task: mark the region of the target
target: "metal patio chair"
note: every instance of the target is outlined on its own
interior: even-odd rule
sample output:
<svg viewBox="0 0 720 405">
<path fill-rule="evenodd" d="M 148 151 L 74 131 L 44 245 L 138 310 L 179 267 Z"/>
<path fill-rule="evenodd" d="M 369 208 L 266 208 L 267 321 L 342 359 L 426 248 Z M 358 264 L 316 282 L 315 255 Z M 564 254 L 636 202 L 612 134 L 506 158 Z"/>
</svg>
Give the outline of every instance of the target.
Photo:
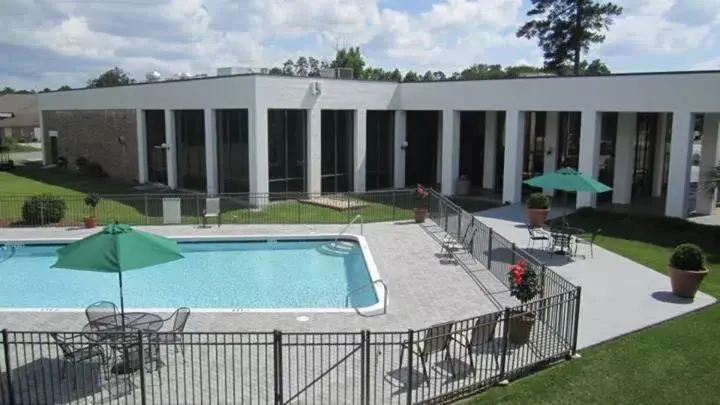
<svg viewBox="0 0 720 405">
<path fill-rule="evenodd" d="M 461 239 L 457 240 L 449 234 L 445 236 L 441 244 L 441 248 L 440 255 L 446 254 L 450 255 L 455 252 L 464 249 L 466 245 L 469 245 L 473 238 L 475 233 L 475 226 L 472 224 L 468 224 L 466 228 Z M 468 236 L 470 237 L 468 240 Z"/>
<path fill-rule="evenodd" d="M 118 307 L 113 302 L 107 301 L 98 301 L 88 306 L 85 311 L 88 321 L 94 329 L 100 330 L 119 327 L 118 320 Z M 98 324 L 101 319 L 102 321 L 102 325 Z"/>
<path fill-rule="evenodd" d="M 590 239 L 588 240 L 583 239 L 578 237 L 575 238 L 575 250 L 574 255 L 576 256 L 577 255 L 577 251 L 578 245 L 582 244 L 583 245 L 589 245 L 590 248 L 591 258 L 594 258 L 594 253 L 593 249 L 595 241 L 598 235 L 602 232 L 602 228 L 597 228 L 592 234 Z"/>
<path fill-rule="evenodd" d="M 529 238 L 527 248 L 533 250 L 535 243 L 539 241 L 543 250 L 547 250 L 550 244 L 550 237 L 546 233 L 542 231 L 538 231 L 533 225 L 528 223 L 526 224 L 529 234 Z"/>
<path fill-rule="evenodd" d="M 402 368 L 404 355 L 406 350 L 410 350 L 419 357 L 425 379 L 428 385 L 430 384 L 426 364 L 433 353 L 440 352 L 445 352 L 444 360 L 448 363 L 451 374 L 455 378 L 455 373 L 452 366 L 449 347 L 450 342 L 452 338 L 453 321 L 434 325 L 426 329 L 423 338 L 418 341 L 414 342 L 412 348 L 407 341 L 401 343 L 402 347 L 400 357 L 400 363 Z M 412 370 L 408 370 L 409 376 Z"/>
<path fill-rule="evenodd" d="M 222 219 L 220 207 L 220 198 L 213 197 L 215 198 L 207 198 L 206 201 L 205 209 L 203 213 L 203 227 L 207 227 L 208 218 L 215 218 L 219 228 L 221 225 Z"/>
<path fill-rule="evenodd" d="M 70 364 L 76 366 L 94 358 L 99 357 L 107 375 L 109 375 L 109 359 L 105 352 L 99 344 L 83 341 L 83 336 L 75 334 L 68 337 L 57 333 L 50 333 L 50 335 L 63 354 L 63 365 L 61 377 L 61 381 L 65 379 L 67 375 L 67 369 Z M 73 388 L 75 388 L 76 382 L 74 378 L 73 383 Z"/>
<path fill-rule="evenodd" d="M 174 318 L 173 326 L 172 329 L 152 334 L 149 341 L 155 346 L 156 353 L 159 353 L 160 345 L 166 346 L 166 348 L 170 345 L 174 345 L 175 349 L 175 353 L 177 353 L 179 344 L 181 353 L 183 358 L 183 362 L 185 362 L 185 356 L 183 336 L 182 332 L 183 332 L 190 314 L 190 309 L 186 307 L 180 307 L 172 315 L 163 321 L 168 322 Z"/>
</svg>

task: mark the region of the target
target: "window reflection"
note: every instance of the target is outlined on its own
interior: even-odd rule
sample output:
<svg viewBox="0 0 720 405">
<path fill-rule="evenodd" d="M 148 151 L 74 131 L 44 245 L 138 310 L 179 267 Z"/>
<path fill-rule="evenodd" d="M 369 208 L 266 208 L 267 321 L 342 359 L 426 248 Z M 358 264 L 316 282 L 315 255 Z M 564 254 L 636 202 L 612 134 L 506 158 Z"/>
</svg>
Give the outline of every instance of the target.
<svg viewBox="0 0 720 405">
<path fill-rule="evenodd" d="M 207 183 L 206 184 L 204 117 L 204 110 L 176 110 L 175 115 L 176 145 L 178 187 L 187 189 L 205 191 Z"/>
<path fill-rule="evenodd" d="M 217 131 L 218 142 L 217 159 L 220 191 L 224 193 L 237 193 L 249 191 L 249 157 L 248 134 L 248 111 L 244 109 L 225 109 L 216 111 Z"/>
<path fill-rule="evenodd" d="M 269 168 L 269 187 L 271 192 L 301 192 L 305 190 L 305 181 L 306 121 L 306 110 L 292 110 L 268 109 L 268 146 Z"/>
<path fill-rule="evenodd" d="M 367 190 L 389 188 L 393 186 L 394 166 L 394 158 L 393 154 L 394 146 L 394 111 L 367 111 L 367 131 L 366 135 L 367 139 L 366 152 L 366 186 Z"/>
</svg>

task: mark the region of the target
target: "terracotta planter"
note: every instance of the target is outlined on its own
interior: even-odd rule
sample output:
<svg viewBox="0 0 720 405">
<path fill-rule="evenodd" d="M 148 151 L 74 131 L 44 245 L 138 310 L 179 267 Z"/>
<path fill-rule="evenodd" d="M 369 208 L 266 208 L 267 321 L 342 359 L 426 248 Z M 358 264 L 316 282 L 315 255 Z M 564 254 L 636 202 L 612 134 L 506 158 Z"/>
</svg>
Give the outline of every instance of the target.
<svg viewBox="0 0 720 405">
<path fill-rule="evenodd" d="M 670 267 L 669 269 L 672 289 L 673 294 L 679 297 L 693 299 L 695 296 L 703 280 L 709 271 L 705 269 L 697 271 L 693 271 L 681 270 Z"/>
<path fill-rule="evenodd" d="M 425 220 L 427 212 L 427 209 L 423 208 L 413 208 L 415 221 L 417 223 L 423 223 Z"/>
<path fill-rule="evenodd" d="M 535 318 L 534 314 L 516 310 L 510 312 L 508 336 L 511 343 L 518 345 L 523 345 L 529 341 L 532 329 L 535 323 Z"/>
<path fill-rule="evenodd" d="M 545 223 L 547 219 L 550 209 L 535 209 L 527 208 L 527 215 L 528 221 L 532 226 L 542 227 Z"/>
<path fill-rule="evenodd" d="M 86 217 L 84 220 L 84 222 L 85 228 L 95 228 L 97 225 L 97 218 L 93 216 L 91 217 Z"/>
</svg>

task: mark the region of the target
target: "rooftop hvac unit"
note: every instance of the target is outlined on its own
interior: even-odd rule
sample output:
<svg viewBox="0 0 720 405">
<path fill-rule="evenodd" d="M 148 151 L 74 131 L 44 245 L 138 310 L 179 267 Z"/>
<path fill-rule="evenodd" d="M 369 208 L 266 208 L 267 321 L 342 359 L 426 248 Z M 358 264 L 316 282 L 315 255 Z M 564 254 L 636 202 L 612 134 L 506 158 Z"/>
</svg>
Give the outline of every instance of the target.
<svg viewBox="0 0 720 405">
<path fill-rule="evenodd" d="M 350 68 L 330 68 L 328 69 L 321 69 L 319 73 L 320 73 L 320 77 L 327 78 L 344 79 L 349 80 L 353 79 L 353 70 Z"/>
<path fill-rule="evenodd" d="M 155 82 L 161 79 L 161 75 L 159 72 L 155 71 L 150 71 L 152 72 L 148 72 L 145 76 L 147 82 Z"/>
<path fill-rule="evenodd" d="M 181 80 L 185 80 L 191 78 L 192 76 L 190 73 L 186 72 L 181 72 L 177 74 L 177 77 Z"/>
</svg>

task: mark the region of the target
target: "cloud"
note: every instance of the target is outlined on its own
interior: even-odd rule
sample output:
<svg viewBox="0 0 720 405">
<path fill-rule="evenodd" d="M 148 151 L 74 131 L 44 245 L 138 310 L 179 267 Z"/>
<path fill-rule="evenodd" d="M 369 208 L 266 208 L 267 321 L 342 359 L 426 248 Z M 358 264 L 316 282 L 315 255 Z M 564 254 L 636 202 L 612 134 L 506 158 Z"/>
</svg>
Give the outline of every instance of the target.
<svg viewBox="0 0 720 405">
<path fill-rule="evenodd" d="M 57 87 L 64 84 L 77 85 L 113 66 L 119 66 L 141 79 L 146 71 L 157 70 L 165 76 L 180 72 L 213 74 L 218 66 L 274 66 L 303 54 L 328 58 L 336 45 L 360 45 L 369 62 L 387 68 L 457 71 L 473 63 L 513 63 L 519 60 L 540 61 L 536 43 L 515 38 L 515 31 L 525 18 L 526 0 L 433 0 L 426 7 L 414 0 L 225 0 L 4 0 L 0 13 L 0 22 L 4 35 L 0 37 L 0 50 L 4 60 L 0 65 L 0 85 L 29 88 Z M 715 40 L 720 0 L 627 0 L 622 2 L 626 14 L 612 27 L 605 45 L 593 49 L 594 56 L 611 58 L 623 70 L 631 70 L 641 54 L 682 54 L 705 47 L 718 54 Z M 703 60 L 688 60 L 691 66 Z"/>
</svg>

